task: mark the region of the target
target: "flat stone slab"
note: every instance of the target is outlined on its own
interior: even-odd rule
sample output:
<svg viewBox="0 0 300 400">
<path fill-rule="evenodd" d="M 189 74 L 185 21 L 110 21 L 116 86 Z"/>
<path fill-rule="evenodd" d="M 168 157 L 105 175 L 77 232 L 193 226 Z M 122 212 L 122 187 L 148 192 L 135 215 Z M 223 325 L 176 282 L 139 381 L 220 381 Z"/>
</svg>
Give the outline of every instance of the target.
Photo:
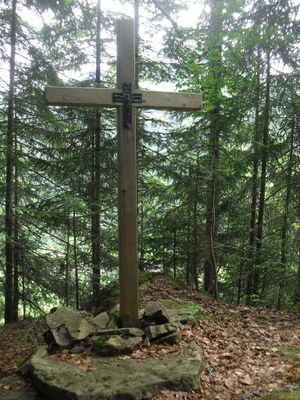
<svg viewBox="0 0 300 400">
<path fill-rule="evenodd" d="M 79 366 L 50 358 L 46 353 L 46 349 L 39 349 L 32 357 L 27 367 L 23 368 L 23 374 L 29 371 L 33 382 L 42 393 L 52 400 L 119 400 L 124 399 L 129 400 L 150 399 L 162 389 L 180 390 L 187 391 L 196 389 L 200 382 L 200 375 L 204 367 L 204 363 L 199 354 L 195 357 L 190 355 L 170 356 L 163 360 L 157 360 L 150 358 L 140 360 L 134 359 L 120 359 L 111 357 L 107 358 L 94 356 L 92 362 L 94 366 L 93 370 L 84 371 Z"/>
</svg>

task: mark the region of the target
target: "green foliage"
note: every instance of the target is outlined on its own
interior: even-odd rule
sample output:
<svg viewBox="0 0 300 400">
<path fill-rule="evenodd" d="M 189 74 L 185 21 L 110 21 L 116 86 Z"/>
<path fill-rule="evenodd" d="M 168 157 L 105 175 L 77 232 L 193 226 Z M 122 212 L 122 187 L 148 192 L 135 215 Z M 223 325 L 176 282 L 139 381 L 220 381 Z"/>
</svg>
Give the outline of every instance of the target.
<svg viewBox="0 0 300 400">
<path fill-rule="evenodd" d="M 189 307 L 190 311 L 191 309 L 192 314 L 194 317 L 198 317 L 200 319 L 205 317 L 206 315 L 204 308 L 200 305 L 196 304 L 194 304 Z"/>
<path fill-rule="evenodd" d="M 97 337 L 93 337 L 93 339 L 92 339 L 96 346 L 100 349 L 103 347 L 109 338 L 110 337 L 105 335 L 101 335 Z"/>
<path fill-rule="evenodd" d="M 300 391 L 298 390 L 291 391 L 285 390 L 287 391 L 276 391 L 274 392 L 261 397 L 262 400 L 295 400 L 299 399 L 300 393 Z"/>
<path fill-rule="evenodd" d="M 278 349 L 278 353 L 286 359 L 286 360 L 291 361 L 294 363 L 300 363 L 300 349 L 299 347 L 291 348 L 283 348 L 283 347 Z"/>
</svg>

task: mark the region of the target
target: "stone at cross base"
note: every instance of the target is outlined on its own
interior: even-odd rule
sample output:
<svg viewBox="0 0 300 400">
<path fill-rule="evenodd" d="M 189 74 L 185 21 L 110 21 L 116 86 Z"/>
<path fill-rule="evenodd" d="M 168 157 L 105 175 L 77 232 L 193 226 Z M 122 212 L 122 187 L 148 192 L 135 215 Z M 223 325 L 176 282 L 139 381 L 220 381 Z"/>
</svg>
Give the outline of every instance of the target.
<svg viewBox="0 0 300 400">
<path fill-rule="evenodd" d="M 118 111 L 118 127 L 117 131 L 118 145 L 118 206 L 119 258 L 120 296 L 120 315 L 123 327 L 138 327 L 138 278 L 137 233 L 137 177 L 136 154 L 136 108 L 165 109 L 188 111 L 199 110 L 201 103 L 201 98 L 200 94 L 182 93 L 156 92 L 137 89 L 135 85 L 135 59 L 134 26 L 133 21 L 129 19 L 117 21 L 117 89 L 87 88 L 47 87 L 45 91 L 45 100 L 48 105 L 59 105 L 105 107 L 116 107 Z"/>
<path fill-rule="evenodd" d="M 147 326 L 144 331 L 137 328 L 124 328 L 106 329 L 109 324 L 109 315 L 104 312 L 95 317 L 84 311 L 73 310 L 65 307 L 58 307 L 45 319 L 53 333 L 54 337 L 58 338 L 62 352 L 54 356 L 48 354 L 44 347 L 39 350 L 19 368 L 19 372 L 23 375 L 29 375 L 38 389 L 51 400 L 63 400 L 67 398 L 71 400 L 95 400 L 128 399 L 137 400 L 150 398 L 158 393 L 161 389 L 182 390 L 187 391 L 196 389 L 200 382 L 200 376 L 205 364 L 201 356 L 201 349 L 193 340 L 184 346 L 178 346 L 175 351 L 168 352 L 169 344 L 177 344 L 180 338 L 179 331 L 179 324 L 171 323 Z M 158 358 L 149 357 L 148 353 L 142 345 L 145 335 L 151 344 L 164 343 L 164 347 L 157 351 Z M 152 323 L 159 313 L 163 306 L 157 302 L 149 302 L 145 307 L 146 315 Z M 68 333 L 68 338 L 72 338 L 71 342 L 67 344 L 55 331 L 61 328 Z M 137 358 L 125 355 L 136 350 Z M 93 345 L 93 353 L 89 352 L 90 339 Z M 90 336 L 83 340 L 79 340 L 85 335 Z M 65 357 L 68 352 L 69 356 L 67 363 Z M 168 311 L 163 309 L 166 317 Z M 94 333 L 88 334 L 91 329 Z"/>
</svg>

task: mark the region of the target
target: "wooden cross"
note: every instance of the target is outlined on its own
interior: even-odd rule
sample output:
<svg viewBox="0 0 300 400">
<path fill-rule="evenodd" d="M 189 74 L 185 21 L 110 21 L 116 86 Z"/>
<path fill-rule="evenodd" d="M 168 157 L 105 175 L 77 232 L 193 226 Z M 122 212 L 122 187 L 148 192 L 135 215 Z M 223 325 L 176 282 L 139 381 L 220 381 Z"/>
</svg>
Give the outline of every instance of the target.
<svg viewBox="0 0 300 400">
<path fill-rule="evenodd" d="M 136 155 L 136 108 L 167 109 L 192 111 L 200 109 L 201 103 L 201 98 L 200 94 L 158 92 L 139 90 L 135 88 L 135 49 L 133 20 L 117 20 L 117 89 L 54 87 L 46 87 L 45 92 L 45 102 L 49 105 L 89 106 L 100 107 L 116 107 L 118 111 L 118 126 L 117 130 L 118 146 L 118 216 L 119 238 L 119 268 L 120 290 L 120 314 L 123 327 L 133 327 L 138 326 L 138 276 L 137 235 L 137 178 Z"/>
</svg>

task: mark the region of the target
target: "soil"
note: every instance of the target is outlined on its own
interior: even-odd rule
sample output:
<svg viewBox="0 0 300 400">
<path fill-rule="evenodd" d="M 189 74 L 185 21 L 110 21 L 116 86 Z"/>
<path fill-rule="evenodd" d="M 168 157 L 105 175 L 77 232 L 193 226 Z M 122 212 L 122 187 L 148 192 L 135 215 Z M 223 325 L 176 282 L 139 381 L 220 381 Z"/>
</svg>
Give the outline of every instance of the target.
<svg viewBox="0 0 300 400">
<path fill-rule="evenodd" d="M 288 393 L 300 390 L 300 313 L 295 311 L 282 311 L 244 306 L 235 306 L 212 300 L 209 296 L 197 292 L 160 276 L 142 284 L 140 288 L 140 297 L 141 307 L 150 300 L 168 300 L 169 305 L 184 301 L 194 310 L 195 319 L 181 328 L 182 341 L 177 345 L 157 345 L 139 349 L 129 356 L 136 359 L 149 355 L 158 360 L 168 354 L 177 352 L 189 342 L 194 341 L 200 346 L 202 355 L 207 363 L 198 389 L 192 392 L 175 392 L 163 389 L 154 399 L 211 400 L 249 400 L 262 399 L 266 395 L 283 388 Z M 37 348 L 44 344 L 43 334 L 47 329 L 44 318 L 29 319 L 0 327 L 0 398 L 4 400 L 45 400 L 30 383 L 17 374 L 17 366 Z M 68 363 L 68 358 L 64 352 L 64 357 Z"/>
</svg>

